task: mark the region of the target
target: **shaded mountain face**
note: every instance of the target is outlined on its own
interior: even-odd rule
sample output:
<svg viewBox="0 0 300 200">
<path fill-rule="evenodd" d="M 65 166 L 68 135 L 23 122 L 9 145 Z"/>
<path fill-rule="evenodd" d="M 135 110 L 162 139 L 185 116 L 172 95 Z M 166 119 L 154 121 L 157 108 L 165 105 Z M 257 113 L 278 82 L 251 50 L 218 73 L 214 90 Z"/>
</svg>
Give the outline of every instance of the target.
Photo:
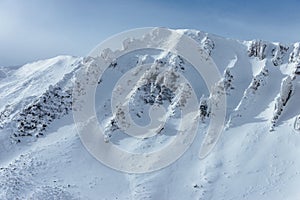
<svg viewBox="0 0 300 200">
<path fill-rule="evenodd" d="M 226 113 L 226 128 L 219 142 L 211 154 L 203 160 L 198 159 L 198 150 L 212 115 L 210 108 L 213 101 L 202 77 L 195 70 L 193 66 L 180 56 L 158 50 L 143 50 L 131 52 L 113 61 L 98 81 L 98 85 L 95 98 L 97 117 L 101 126 L 105 131 L 105 140 L 125 149 L 140 152 L 154 151 L 163 147 L 174 135 L 180 112 L 178 105 L 184 104 L 184 98 L 178 94 L 184 93 L 180 86 L 175 84 L 178 73 L 188 79 L 200 102 L 199 113 L 201 120 L 195 141 L 189 150 L 174 164 L 162 170 L 148 174 L 137 175 L 120 173 L 104 166 L 93 158 L 83 147 L 75 130 L 72 115 L 72 91 L 77 85 L 76 76 L 84 68 L 97 68 L 97 59 L 89 57 L 79 58 L 68 56 L 61 56 L 13 68 L 0 67 L 0 199 L 30 198 L 41 199 L 52 197 L 64 199 L 219 199 L 295 199 L 299 193 L 296 187 L 300 182 L 299 165 L 300 121 L 300 109 L 299 105 L 300 91 L 300 43 L 289 45 L 258 40 L 248 41 L 240 41 L 228 39 L 194 30 L 178 30 L 196 41 L 203 50 L 211 56 L 223 76 L 220 85 L 226 93 L 227 100 Z M 114 85 L 128 71 L 142 64 L 149 64 L 153 68 L 162 68 L 161 73 L 146 73 L 132 91 L 132 97 L 129 103 L 131 117 L 138 125 L 147 125 L 150 121 L 148 110 L 153 104 L 159 104 L 166 108 L 170 108 L 166 114 L 170 121 L 166 126 L 157 130 L 160 134 L 156 137 L 143 140 L 132 140 L 119 129 L 117 122 L 118 116 L 112 114 L 110 101 Z"/>
</svg>

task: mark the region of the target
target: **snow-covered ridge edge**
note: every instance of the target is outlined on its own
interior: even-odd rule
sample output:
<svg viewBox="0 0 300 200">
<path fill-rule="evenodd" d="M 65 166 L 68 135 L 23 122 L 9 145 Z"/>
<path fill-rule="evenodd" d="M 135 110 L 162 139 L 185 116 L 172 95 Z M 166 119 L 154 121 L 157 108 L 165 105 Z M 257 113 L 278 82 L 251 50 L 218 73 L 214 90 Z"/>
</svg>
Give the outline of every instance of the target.
<svg viewBox="0 0 300 200">
<path fill-rule="evenodd" d="M 25 77 L 18 86 L 16 91 L 8 91 L 6 94 L 9 96 L 15 96 L 14 100 L 9 102 L 5 105 L 1 105 L 0 118 L 0 128 L 7 128 L 12 133 L 11 136 L 12 141 L 17 142 L 21 142 L 22 140 L 33 141 L 37 138 L 43 135 L 48 125 L 55 120 L 67 114 L 71 110 L 72 100 L 72 80 L 73 76 L 80 67 L 83 59 L 70 56 L 59 56 L 50 59 L 38 61 L 33 63 L 27 64 L 15 70 L 11 71 L 9 76 L 4 78 L 9 78 L 13 79 L 17 78 L 21 75 Z M 31 87 L 31 83 L 38 83 L 46 75 L 48 78 L 41 87 L 34 91 L 26 91 L 26 86 Z M 5 83 L 5 79 L 3 79 L 3 85 L 0 85 L 4 89 L 10 84 Z M 25 91 L 23 94 L 17 94 L 20 89 Z M 5 97 L 5 90 L 0 94 Z"/>
<path fill-rule="evenodd" d="M 278 82 L 280 89 L 273 101 L 277 103 L 273 110 L 273 114 L 268 119 L 270 125 L 270 129 L 273 130 L 280 119 L 280 116 L 289 102 L 298 82 L 297 78 L 300 73 L 300 43 L 296 43 L 292 45 L 286 45 L 278 43 L 272 43 L 259 40 L 247 41 L 239 41 L 228 39 L 194 30 L 177 30 L 189 36 L 199 43 L 202 48 L 217 61 L 221 53 L 228 54 L 224 59 L 217 63 L 224 75 L 223 80 L 224 88 L 226 89 L 228 98 L 232 98 L 239 99 L 234 101 L 227 111 L 230 115 L 228 124 L 235 124 L 234 119 L 236 116 L 241 117 L 242 113 L 238 112 L 247 112 L 248 102 L 252 102 L 256 97 L 255 93 L 264 87 L 269 87 L 268 82 L 269 70 L 277 72 L 273 73 L 281 74 Z M 17 142 L 21 141 L 19 138 L 30 136 L 39 137 L 48 125 L 55 119 L 67 114 L 71 109 L 71 101 L 72 79 L 78 68 L 83 65 L 82 58 L 77 58 L 69 65 L 73 65 L 63 78 L 54 83 L 41 93 L 35 96 L 28 96 L 27 102 L 11 105 L 1 105 L 0 124 L 1 128 L 11 121 L 15 121 L 14 125 L 10 127 L 14 131 L 12 136 Z M 257 65 L 260 71 L 245 75 L 241 65 L 238 60 L 245 60 L 247 57 L 253 65 Z M 235 55 L 235 61 L 227 63 L 222 61 Z M 38 113 L 45 117 L 36 117 L 32 116 Z M 239 84 L 246 75 L 247 77 L 241 86 Z M 47 70 L 53 65 L 50 65 L 42 69 Z M 25 65 L 19 69 L 23 70 L 29 65 Z M 5 76 L 2 81 L 8 78 Z M 52 103 L 51 107 L 48 102 Z"/>
</svg>

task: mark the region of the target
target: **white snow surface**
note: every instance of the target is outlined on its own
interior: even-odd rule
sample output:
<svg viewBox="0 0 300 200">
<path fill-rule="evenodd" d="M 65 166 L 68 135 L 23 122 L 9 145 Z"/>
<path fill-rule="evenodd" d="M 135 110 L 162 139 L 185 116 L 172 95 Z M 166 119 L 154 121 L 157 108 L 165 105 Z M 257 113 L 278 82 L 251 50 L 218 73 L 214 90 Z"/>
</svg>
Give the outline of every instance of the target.
<svg viewBox="0 0 300 200">
<path fill-rule="evenodd" d="M 21 118 L 23 113 L 27 115 L 29 107 L 41 101 L 43 95 L 51 98 L 48 102 L 56 104 L 51 100 L 60 101 L 59 105 L 68 98 L 64 96 L 61 100 L 46 94 L 58 87 L 62 90 L 72 87 L 75 73 L 85 65 L 98 64 L 93 58 L 79 58 L 68 56 L 61 56 L 24 65 L 20 67 L 0 67 L 0 199 L 6 200 L 15 199 L 80 199 L 159 200 L 239 200 L 244 199 L 271 200 L 300 200 L 300 116 L 300 76 L 296 72 L 300 65 L 299 43 L 288 45 L 257 40 L 253 41 L 239 41 L 225 38 L 195 30 L 178 30 L 194 39 L 213 58 L 222 75 L 227 97 L 227 109 L 226 127 L 212 153 L 203 159 L 199 159 L 198 153 L 209 122 L 209 116 L 205 116 L 201 122 L 194 142 L 181 158 L 171 165 L 161 170 L 144 174 L 126 174 L 109 168 L 91 156 L 82 144 L 76 131 L 71 111 L 53 115 L 53 119 L 46 118 L 37 122 L 33 122 L 34 116 Z M 167 72 L 175 69 L 190 81 L 199 99 L 205 97 L 209 100 L 209 93 L 201 76 L 196 75 L 192 66 L 183 59 L 155 50 L 141 50 L 121 57 L 113 63 L 99 82 L 96 97 L 96 109 L 99 122 L 107 131 L 108 140 L 121 148 L 139 152 L 162 148 L 172 136 L 172 130 L 176 125 L 176 117 L 168 124 L 173 125 L 164 129 L 159 137 L 141 140 L 125 137 L 111 124 L 110 96 L 115 83 L 125 72 L 141 63 L 145 64 L 153 62 L 162 63 Z M 147 85 L 140 84 L 136 87 L 145 88 L 144 93 L 135 93 L 135 97 L 146 97 L 129 103 L 132 107 L 132 117 L 138 125 L 146 125 L 150 119 L 146 112 L 150 105 L 144 101 L 152 101 L 147 97 Z M 22 135 L 18 119 L 47 125 L 43 132 L 30 135 Z M 166 76 L 164 82 L 171 83 Z M 172 115 L 177 116 L 175 108 Z M 163 101 L 164 106 L 170 105 Z M 168 94 L 166 99 L 173 95 Z"/>
</svg>

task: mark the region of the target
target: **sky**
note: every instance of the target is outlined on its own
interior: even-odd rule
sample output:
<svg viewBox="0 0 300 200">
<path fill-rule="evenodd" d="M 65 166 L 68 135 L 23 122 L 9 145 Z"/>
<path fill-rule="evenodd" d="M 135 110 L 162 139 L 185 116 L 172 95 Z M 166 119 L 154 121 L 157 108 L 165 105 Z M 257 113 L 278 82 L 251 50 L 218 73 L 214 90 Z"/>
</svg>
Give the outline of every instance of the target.
<svg viewBox="0 0 300 200">
<path fill-rule="evenodd" d="M 300 0 L 275 0 L 271 1 L 257 0 L 171 0 L 57 0 L 0 0 L 0 66 L 13 66 L 61 55 L 85 56 L 99 43 L 109 37 L 120 32 L 135 28 L 146 27 L 156 27 L 183 28 L 195 29 L 219 35 L 224 37 L 242 40 L 263 39 L 263 40 L 290 43 L 300 41 Z"/>
</svg>

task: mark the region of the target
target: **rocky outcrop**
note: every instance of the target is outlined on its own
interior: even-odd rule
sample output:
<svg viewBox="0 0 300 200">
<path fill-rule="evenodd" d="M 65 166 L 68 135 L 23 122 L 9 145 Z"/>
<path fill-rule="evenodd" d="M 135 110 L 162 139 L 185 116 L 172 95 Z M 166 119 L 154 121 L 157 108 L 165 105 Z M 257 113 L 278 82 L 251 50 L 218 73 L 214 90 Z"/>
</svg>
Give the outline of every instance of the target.
<svg viewBox="0 0 300 200">
<path fill-rule="evenodd" d="M 18 142 L 21 141 L 23 137 L 29 136 L 33 136 L 37 137 L 42 136 L 48 125 L 53 121 L 60 118 L 68 113 L 72 108 L 72 88 L 64 89 L 59 86 L 50 86 L 48 90 L 41 96 L 37 100 L 23 108 L 20 113 L 17 114 L 13 120 L 17 123 L 12 138 Z"/>
<path fill-rule="evenodd" d="M 260 59 L 258 60 L 262 60 L 270 56 L 271 58 L 271 60 L 274 66 L 276 66 L 280 65 L 284 63 L 284 58 L 287 54 L 289 49 L 289 46 L 279 43 L 278 44 L 268 43 L 261 40 L 253 40 L 255 41 L 251 41 L 249 46 L 248 47 L 248 56 L 251 57 L 256 57 Z"/>
<path fill-rule="evenodd" d="M 293 93 L 293 89 L 292 78 L 289 76 L 288 76 L 282 80 L 280 92 L 279 96 L 276 98 L 275 102 L 275 106 L 272 121 L 271 119 L 271 124 L 270 131 L 273 131 L 279 118 L 284 110 L 284 109 L 291 97 Z"/>
<path fill-rule="evenodd" d="M 277 44 L 279 45 L 275 45 L 277 46 L 271 50 L 272 58 L 273 59 L 271 59 L 275 67 L 276 66 L 283 64 L 284 60 L 283 62 L 285 56 L 286 56 L 289 49 L 289 47 L 285 45 L 281 44 Z"/>
<path fill-rule="evenodd" d="M 260 60 L 264 60 L 262 59 L 266 58 L 266 50 L 265 52 L 267 45 L 267 43 L 261 40 L 253 40 L 255 41 L 251 41 L 249 46 L 248 47 L 248 56 L 251 57 L 256 57 L 260 59 Z"/>
</svg>

